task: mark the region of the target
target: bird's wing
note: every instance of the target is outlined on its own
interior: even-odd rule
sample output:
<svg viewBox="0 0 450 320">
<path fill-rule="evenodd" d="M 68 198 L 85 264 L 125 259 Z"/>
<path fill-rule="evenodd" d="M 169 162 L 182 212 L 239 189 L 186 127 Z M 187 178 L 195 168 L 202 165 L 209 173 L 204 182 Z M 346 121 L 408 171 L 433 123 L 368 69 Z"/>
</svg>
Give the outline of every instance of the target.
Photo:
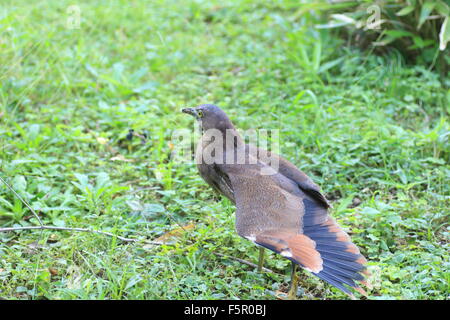
<svg viewBox="0 0 450 320">
<path fill-rule="evenodd" d="M 259 171 L 263 165 L 259 164 L 254 166 L 238 166 L 228 167 L 226 171 L 232 185 L 236 202 L 236 227 L 238 234 L 291 260 L 303 267 L 314 272 L 319 272 L 322 268 L 322 261 L 313 241 L 308 236 L 301 234 L 304 208 L 301 190 L 293 182 L 279 174 L 271 175 L 261 175 Z"/>
<path fill-rule="evenodd" d="M 319 186 L 312 181 L 304 172 L 300 170 L 290 162 L 278 155 L 279 159 L 279 172 L 288 178 L 296 182 L 300 188 L 312 198 L 320 205 L 326 209 L 327 208 L 331 207 L 326 198 L 322 193 Z"/>
<path fill-rule="evenodd" d="M 240 235 L 291 260 L 337 288 L 351 295 L 351 291 L 344 285 L 347 285 L 364 294 L 356 281 L 364 281 L 364 277 L 360 273 L 365 271 L 366 260 L 360 253 L 358 248 L 352 243 L 349 237 L 326 212 L 325 208 L 317 204 L 316 200 L 303 192 L 295 182 L 278 173 L 271 175 L 261 175 L 260 171 L 263 164 L 259 163 L 255 165 L 236 165 L 223 167 L 230 180 L 234 192 L 236 203 L 236 229 Z M 313 218 L 317 215 L 326 218 L 319 222 Z"/>
<path fill-rule="evenodd" d="M 286 177 L 297 183 L 300 188 L 311 197 L 318 202 L 318 204 L 326 208 L 331 207 L 325 196 L 322 193 L 318 185 L 313 182 L 304 172 L 300 170 L 290 162 L 279 155 L 266 150 L 261 148 L 258 148 L 252 144 L 248 144 L 247 147 L 249 153 L 254 155 L 261 161 L 265 162 L 269 161 L 274 166 L 279 166 L 279 172 Z M 324 222 L 326 218 L 322 217 L 322 222 Z"/>
<path fill-rule="evenodd" d="M 230 199 L 233 203 L 235 202 L 233 188 L 232 190 L 230 182 L 228 176 L 224 175 L 215 165 L 209 165 L 200 163 L 198 165 L 198 169 L 201 176 L 214 190 Z"/>
</svg>

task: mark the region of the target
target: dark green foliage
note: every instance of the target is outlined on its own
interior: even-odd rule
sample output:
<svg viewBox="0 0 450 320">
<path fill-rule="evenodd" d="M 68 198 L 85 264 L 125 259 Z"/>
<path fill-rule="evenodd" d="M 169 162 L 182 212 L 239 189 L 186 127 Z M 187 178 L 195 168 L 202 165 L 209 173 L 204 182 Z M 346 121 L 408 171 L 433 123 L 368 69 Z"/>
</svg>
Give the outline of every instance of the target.
<svg viewBox="0 0 450 320">
<path fill-rule="evenodd" d="M 345 1 L 339 4 L 329 4 L 325 5 L 326 1 L 317 1 L 320 5 L 311 8 L 319 12 L 325 12 L 329 20 L 327 24 L 319 26 L 319 28 L 338 28 L 349 43 L 380 52 L 400 53 L 407 62 L 423 64 L 431 69 L 435 68 L 440 72 L 442 83 L 448 87 L 450 84 L 446 82 L 449 70 L 450 58 L 448 46 L 450 39 L 450 8 L 448 2 L 441 0 L 394 0 L 378 1 L 361 0 L 357 1 Z"/>
</svg>

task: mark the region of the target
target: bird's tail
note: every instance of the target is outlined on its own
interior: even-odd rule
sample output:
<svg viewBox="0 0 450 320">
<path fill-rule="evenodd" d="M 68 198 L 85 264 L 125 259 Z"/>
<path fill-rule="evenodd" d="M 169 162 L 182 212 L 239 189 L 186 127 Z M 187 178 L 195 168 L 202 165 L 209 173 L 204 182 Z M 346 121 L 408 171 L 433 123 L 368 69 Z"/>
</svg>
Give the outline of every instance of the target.
<svg viewBox="0 0 450 320">
<path fill-rule="evenodd" d="M 350 287 L 366 296 L 366 292 L 359 286 L 358 282 L 370 287 L 370 285 L 365 279 L 364 275 L 369 275 L 366 266 L 367 261 L 360 253 L 359 249 L 352 243 L 350 238 L 337 224 L 330 216 L 324 223 L 304 227 L 304 234 L 310 238 L 315 242 L 315 248 L 320 254 L 323 261 L 322 270 L 314 275 L 334 286 L 354 298 L 352 291 L 348 288 Z"/>
</svg>

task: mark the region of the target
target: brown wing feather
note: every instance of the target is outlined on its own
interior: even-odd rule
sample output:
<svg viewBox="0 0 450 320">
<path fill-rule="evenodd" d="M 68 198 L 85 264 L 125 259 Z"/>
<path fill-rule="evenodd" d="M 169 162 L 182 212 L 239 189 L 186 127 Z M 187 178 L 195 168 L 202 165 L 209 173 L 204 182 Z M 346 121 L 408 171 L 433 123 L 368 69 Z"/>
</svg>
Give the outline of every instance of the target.
<svg viewBox="0 0 450 320">
<path fill-rule="evenodd" d="M 302 217 L 304 210 L 303 198 L 304 194 L 300 191 L 294 182 L 277 173 L 269 176 L 259 174 L 263 164 L 257 164 L 253 166 L 232 167 L 228 165 L 225 169 L 235 192 L 236 202 L 236 229 L 240 235 L 285 257 L 297 263 L 301 266 L 313 272 L 320 272 L 322 265 L 320 254 L 315 248 L 315 243 L 308 237 L 302 234 Z"/>
<path fill-rule="evenodd" d="M 299 264 L 306 269 L 316 273 L 320 272 L 322 269 L 322 260 L 319 252 L 315 248 L 315 242 L 305 235 L 292 233 L 288 231 L 278 230 L 274 231 L 267 231 L 256 235 L 255 239 L 255 243 L 267 248 Z"/>
<path fill-rule="evenodd" d="M 302 198 L 302 194 L 293 182 L 279 174 L 269 175 L 260 175 L 260 164 L 252 166 L 240 166 L 226 167 L 224 171 L 229 177 L 234 192 L 236 203 L 236 227 L 237 231 L 241 236 L 246 237 L 270 230 L 288 230 L 295 234 L 300 234 L 302 227 L 302 219 L 304 208 Z"/>
<path fill-rule="evenodd" d="M 256 156 L 261 161 L 267 161 L 264 157 L 271 158 L 276 158 L 279 168 L 279 172 L 284 176 L 288 178 L 297 183 L 300 188 L 319 203 L 325 208 L 331 207 L 325 196 L 322 193 L 318 185 L 313 182 L 304 172 L 300 170 L 293 164 L 281 156 L 261 148 L 258 148 L 253 145 L 250 144 L 246 145 L 248 152 Z"/>
</svg>

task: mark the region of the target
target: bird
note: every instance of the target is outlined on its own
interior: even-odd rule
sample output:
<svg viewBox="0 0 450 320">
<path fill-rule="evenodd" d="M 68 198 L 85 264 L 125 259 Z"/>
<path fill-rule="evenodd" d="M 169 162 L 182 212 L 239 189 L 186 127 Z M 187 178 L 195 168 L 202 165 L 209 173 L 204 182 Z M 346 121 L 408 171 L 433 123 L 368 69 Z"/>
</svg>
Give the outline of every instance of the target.
<svg viewBox="0 0 450 320">
<path fill-rule="evenodd" d="M 245 142 L 225 112 L 214 104 L 203 104 L 192 108 L 183 108 L 181 111 L 194 117 L 198 122 L 202 133 L 197 146 L 195 158 L 199 174 L 214 190 L 231 200 L 236 206 L 235 227 L 237 234 L 259 246 L 258 270 L 261 271 L 264 260 L 264 250 L 268 249 L 291 261 L 291 278 L 288 299 L 295 299 L 298 287 L 297 280 L 298 267 L 305 269 L 317 277 L 342 291 L 354 299 L 354 290 L 367 297 L 367 293 L 359 284 L 371 287 L 367 279 L 370 274 L 367 268 L 367 261 L 350 237 L 329 214 L 331 206 L 318 185 L 302 171 L 293 164 L 279 155 Z"/>
</svg>

